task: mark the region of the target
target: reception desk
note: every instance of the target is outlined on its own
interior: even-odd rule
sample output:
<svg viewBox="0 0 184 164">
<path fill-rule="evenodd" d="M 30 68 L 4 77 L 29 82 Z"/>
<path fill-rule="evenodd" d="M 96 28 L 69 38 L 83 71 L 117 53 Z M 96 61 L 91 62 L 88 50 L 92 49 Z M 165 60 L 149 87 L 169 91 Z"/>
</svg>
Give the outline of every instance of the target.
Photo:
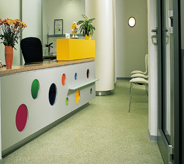
<svg viewBox="0 0 184 164">
<path fill-rule="evenodd" d="M 1 127 L 2 155 L 6 154 L 18 147 L 22 144 L 35 137 L 35 134 L 72 112 L 86 104 L 95 97 L 95 64 L 94 57 L 90 59 L 88 59 L 69 61 L 62 61 L 58 62 L 48 61 L 41 63 L 23 66 L 13 66 L 12 69 L 0 68 L 0 81 L 1 93 L 0 97 L 1 119 Z"/>
</svg>

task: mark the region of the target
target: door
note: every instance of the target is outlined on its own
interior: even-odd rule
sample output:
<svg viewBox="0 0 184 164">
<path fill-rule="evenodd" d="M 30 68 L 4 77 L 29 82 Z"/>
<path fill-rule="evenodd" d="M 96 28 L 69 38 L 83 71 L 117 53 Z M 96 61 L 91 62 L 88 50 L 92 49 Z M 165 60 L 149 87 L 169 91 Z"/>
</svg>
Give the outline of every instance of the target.
<svg viewBox="0 0 184 164">
<path fill-rule="evenodd" d="M 159 9 L 158 18 L 159 22 L 158 23 L 158 53 L 159 73 L 158 71 L 159 77 L 159 90 L 158 88 L 159 96 L 158 94 L 159 100 L 159 109 L 158 107 L 159 112 L 158 113 L 159 119 L 158 124 L 159 122 L 158 129 L 158 143 L 163 159 L 165 163 L 173 163 L 174 145 L 174 91 L 174 68 L 173 59 L 174 55 L 173 40 L 173 1 L 171 0 L 158 0 L 158 11 Z"/>
<path fill-rule="evenodd" d="M 184 140 L 181 139 L 184 139 L 184 0 L 180 0 L 180 4 L 178 5 L 180 8 L 179 12 L 180 18 L 179 22 L 180 22 L 179 26 L 181 31 L 180 32 L 179 36 L 180 38 L 179 40 L 180 44 L 180 48 L 179 46 L 180 52 L 180 56 L 179 60 L 181 61 L 180 65 L 182 66 L 180 67 L 181 73 L 181 80 L 179 81 L 181 81 L 180 85 L 181 83 L 181 89 L 182 87 L 181 91 L 182 93 L 180 94 L 182 105 L 180 109 L 181 109 L 180 113 L 181 117 L 181 122 L 179 131 L 181 131 L 180 136 L 179 134 L 180 138 L 180 142 L 179 145 L 181 145 L 180 152 L 181 160 L 180 158 L 181 162 L 179 163 L 184 163 L 184 155 L 183 157 L 184 151 Z"/>
</svg>

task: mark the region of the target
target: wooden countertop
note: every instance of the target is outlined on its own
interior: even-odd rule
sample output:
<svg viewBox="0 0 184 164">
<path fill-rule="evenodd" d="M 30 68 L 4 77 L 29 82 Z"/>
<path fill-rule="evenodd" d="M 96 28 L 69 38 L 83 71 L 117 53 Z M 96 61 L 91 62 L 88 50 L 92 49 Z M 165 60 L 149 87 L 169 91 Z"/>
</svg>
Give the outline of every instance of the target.
<svg viewBox="0 0 184 164">
<path fill-rule="evenodd" d="M 11 69 L 7 69 L 6 67 L 0 68 L 0 75 L 3 75 L 15 73 L 23 72 L 35 70 L 47 68 L 56 67 L 66 65 L 81 63 L 86 62 L 94 61 L 94 58 L 89 58 L 87 59 L 76 60 L 64 61 L 44 61 L 40 63 L 31 64 L 29 65 L 15 66 L 13 65 Z"/>
<path fill-rule="evenodd" d="M 43 56 L 43 59 L 56 59 L 56 55 L 46 55 L 48 56 Z"/>
</svg>

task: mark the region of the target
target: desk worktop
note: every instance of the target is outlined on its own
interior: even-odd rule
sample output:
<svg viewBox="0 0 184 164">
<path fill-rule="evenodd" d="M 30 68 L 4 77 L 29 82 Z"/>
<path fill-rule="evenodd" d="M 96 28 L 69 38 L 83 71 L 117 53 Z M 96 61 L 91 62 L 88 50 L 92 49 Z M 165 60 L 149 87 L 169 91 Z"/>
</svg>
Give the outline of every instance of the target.
<svg viewBox="0 0 184 164">
<path fill-rule="evenodd" d="M 60 61 L 44 61 L 40 63 L 38 63 L 27 65 L 12 66 L 12 68 L 10 69 L 5 68 L 7 67 L 0 68 L 0 75 L 4 75 L 9 74 L 22 72 L 34 70 L 47 68 L 60 66 L 64 65 L 68 65 L 80 63 L 94 61 L 94 58 L 89 58 L 87 59 L 76 60 Z"/>
</svg>

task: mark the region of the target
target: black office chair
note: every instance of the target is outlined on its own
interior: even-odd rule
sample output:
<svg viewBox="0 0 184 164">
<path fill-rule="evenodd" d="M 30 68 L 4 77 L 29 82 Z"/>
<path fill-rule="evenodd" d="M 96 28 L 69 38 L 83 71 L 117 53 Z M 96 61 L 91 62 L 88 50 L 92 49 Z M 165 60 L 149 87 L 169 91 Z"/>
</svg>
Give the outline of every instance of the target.
<svg viewBox="0 0 184 164">
<path fill-rule="evenodd" d="M 34 62 L 42 62 L 43 60 L 42 44 L 39 38 L 33 37 L 29 37 L 22 39 L 20 44 L 21 46 L 22 52 L 25 62 L 25 64 L 30 64 Z"/>
</svg>

